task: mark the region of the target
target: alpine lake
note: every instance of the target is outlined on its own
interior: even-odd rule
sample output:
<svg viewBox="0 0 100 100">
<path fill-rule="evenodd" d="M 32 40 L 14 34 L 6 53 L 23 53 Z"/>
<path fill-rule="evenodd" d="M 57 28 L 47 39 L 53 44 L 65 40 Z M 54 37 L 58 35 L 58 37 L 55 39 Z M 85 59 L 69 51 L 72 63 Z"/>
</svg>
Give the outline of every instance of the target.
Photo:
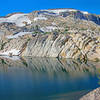
<svg viewBox="0 0 100 100">
<path fill-rule="evenodd" d="M 92 90 L 95 89 L 100 86 L 100 62 L 94 62 L 90 61 L 84 62 L 78 60 L 70 59 L 65 59 L 49 58 L 29 57 L 25 57 L 23 58 L 15 56 L 13 57 L 4 56 L 0 57 L 0 100 L 79 100 L 82 96 L 86 94 Z"/>
</svg>

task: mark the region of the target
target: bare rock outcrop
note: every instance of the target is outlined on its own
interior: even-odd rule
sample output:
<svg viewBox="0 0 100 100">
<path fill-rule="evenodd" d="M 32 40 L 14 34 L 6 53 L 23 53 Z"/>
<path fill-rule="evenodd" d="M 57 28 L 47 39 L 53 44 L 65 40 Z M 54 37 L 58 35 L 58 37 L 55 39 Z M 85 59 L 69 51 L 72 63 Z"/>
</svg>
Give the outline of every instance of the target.
<svg viewBox="0 0 100 100">
<path fill-rule="evenodd" d="M 19 13 L 14 13 L 9 15 L 5 17 L 0 17 L 0 55 L 12 55 L 25 56 L 44 57 L 51 57 L 66 58 L 70 58 L 84 60 L 84 61 L 88 60 L 92 60 L 96 61 L 100 60 L 100 17 L 96 15 L 81 11 L 73 9 L 48 9 L 50 10 L 45 10 L 35 11 L 31 13 L 27 14 Z"/>
<path fill-rule="evenodd" d="M 94 90 L 81 98 L 80 100 L 100 100 L 100 88 L 98 88 Z"/>
<path fill-rule="evenodd" d="M 30 56 L 47 57 L 54 57 L 65 58 L 82 59 L 86 60 L 84 59 L 95 60 L 100 59 L 100 47 L 99 43 L 100 44 L 98 40 L 97 41 L 93 39 L 90 37 L 89 37 L 85 34 L 86 35 L 76 34 L 77 35 L 73 34 L 69 35 L 65 34 L 50 34 L 48 35 L 40 35 L 32 38 L 28 43 L 25 50 L 22 52 L 21 56 Z"/>
</svg>

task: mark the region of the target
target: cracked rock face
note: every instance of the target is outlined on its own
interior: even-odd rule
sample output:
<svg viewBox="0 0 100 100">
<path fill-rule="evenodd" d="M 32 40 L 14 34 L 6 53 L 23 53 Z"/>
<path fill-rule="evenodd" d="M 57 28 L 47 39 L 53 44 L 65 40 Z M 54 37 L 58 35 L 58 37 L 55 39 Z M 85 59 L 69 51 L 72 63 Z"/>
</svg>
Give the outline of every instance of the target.
<svg viewBox="0 0 100 100">
<path fill-rule="evenodd" d="M 100 59 L 100 53 L 99 55 L 100 48 L 99 41 L 95 42 L 95 40 L 90 37 L 78 34 L 74 35 L 76 34 L 71 35 L 59 34 L 57 35 L 52 34 L 48 35 L 45 35 L 37 36 L 33 38 L 28 43 L 25 50 L 22 52 L 22 56 L 31 56 L 48 57 L 54 57 L 67 58 L 71 58 L 78 59 L 78 58 L 82 59 L 86 59 L 93 60 Z"/>
<path fill-rule="evenodd" d="M 3 41 L 3 43 L 1 40 L 1 44 L 2 44 L 0 48 L 1 48 L 0 53 L 1 55 L 6 53 L 7 55 L 7 52 L 12 53 L 9 51 L 12 51 L 14 49 L 19 50 L 20 53 L 17 54 L 20 56 L 25 56 L 42 57 L 51 57 L 66 58 L 70 58 L 84 60 L 92 60 L 96 61 L 100 59 L 100 44 L 99 40 L 95 38 L 91 38 L 91 37 L 85 34 L 45 34 L 43 35 L 38 35 L 34 36 L 28 35 L 21 37 L 20 37 L 16 39 L 12 39 Z"/>
<path fill-rule="evenodd" d="M 35 11 L 31 13 L 27 14 L 19 13 L 14 13 L 4 17 L 0 17 L 0 55 L 11 55 L 26 56 L 45 57 L 51 57 L 68 58 L 88 60 L 92 60 L 96 61 L 100 60 L 100 17 L 97 15 L 88 13 L 88 12 L 79 11 L 74 9 L 48 9 L 50 10 L 45 10 Z M 16 51 L 16 54 L 14 54 L 14 51 Z"/>
</svg>

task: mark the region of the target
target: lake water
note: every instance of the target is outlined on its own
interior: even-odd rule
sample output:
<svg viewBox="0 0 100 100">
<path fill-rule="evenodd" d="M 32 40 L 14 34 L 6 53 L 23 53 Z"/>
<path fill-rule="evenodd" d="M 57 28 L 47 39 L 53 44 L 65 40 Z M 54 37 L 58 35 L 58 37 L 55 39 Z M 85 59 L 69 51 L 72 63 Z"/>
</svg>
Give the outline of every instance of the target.
<svg viewBox="0 0 100 100">
<path fill-rule="evenodd" d="M 77 100 L 85 94 L 94 89 L 100 86 L 100 63 L 93 62 L 89 61 L 84 63 L 82 62 L 70 59 L 66 59 L 46 58 L 30 58 L 32 57 L 25 58 L 21 58 L 15 57 L 11 58 L 7 57 L 0 57 L 0 100 Z"/>
</svg>

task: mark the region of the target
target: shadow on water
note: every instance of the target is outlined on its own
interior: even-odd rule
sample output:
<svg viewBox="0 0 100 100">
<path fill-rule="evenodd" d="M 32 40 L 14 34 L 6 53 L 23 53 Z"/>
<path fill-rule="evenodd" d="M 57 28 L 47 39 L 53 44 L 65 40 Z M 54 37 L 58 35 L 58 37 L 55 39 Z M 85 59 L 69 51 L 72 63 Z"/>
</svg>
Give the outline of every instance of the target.
<svg viewBox="0 0 100 100">
<path fill-rule="evenodd" d="M 27 57 L 23 58 L 13 57 L 12 58 L 8 57 L 0 57 L 0 99 L 3 100 L 77 100 L 82 96 L 87 93 L 91 90 L 95 89 L 95 88 L 99 87 L 99 79 L 100 74 L 99 67 L 100 64 L 93 62 L 87 61 L 89 62 L 85 63 L 78 61 L 70 59 L 66 59 L 46 58 L 37 58 Z"/>
</svg>

